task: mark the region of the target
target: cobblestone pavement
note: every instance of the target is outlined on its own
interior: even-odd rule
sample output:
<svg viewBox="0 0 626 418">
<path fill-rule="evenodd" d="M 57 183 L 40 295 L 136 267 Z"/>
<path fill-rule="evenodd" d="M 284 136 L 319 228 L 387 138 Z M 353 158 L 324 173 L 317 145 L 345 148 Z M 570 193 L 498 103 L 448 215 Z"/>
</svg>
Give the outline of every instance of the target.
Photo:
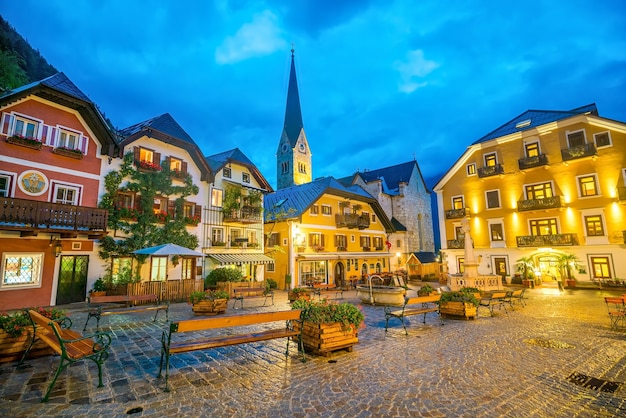
<svg viewBox="0 0 626 418">
<path fill-rule="evenodd" d="M 581 383 L 626 382 L 626 332 L 611 331 L 603 297 L 622 293 L 605 290 L 565 290 L 544 287 L 527 290 L 527 306 L 506 313 L 497 310 L 492 318 L 485 309 L 475 320 L 446 319 L 443 327 L 432 313 L 423 325 L 420 317 L 411 317 L 407 337 L 399 321 L 392 322 L 389 332 L 385 336 L 383 307 L 362 305 L 367 321 L 353 352 L 338 351 L 329 357 L 308 356 L 306 364 L 301 362 L 293 345 L 288 359 L 284 358 L 285 340 L 281 339 L 172 356 L 170 378 L 171 392 L 165 394 L 163 380 L 156 378 L 159 366 L 161 333 L 166 326 L 165 321 L 152 322 L 151 312 L 103 317 L 101 325 L 113 335 L 111 354 L 104 367 L 104 388 L 97 388 L 97 369 L 92 362 L 79 362 L 62 372 L 48 404 L 39 403 L 60 358 L 53 356 L 30 360 L 26 369 L 16 370 L 14 362 L 0 365 L 0 415 L 13 417 L 102 416 L 313 417 L 318 416 L 357 417 L 493 417 L 497 416 L 600 417 L 626 416 L 626 383 L 612 392 L 574 383 L 569 377 L 577 373 Z M 188 304 L 174 304 L 170 310 L 170 320 L 188 319 L 194 317 Z M 275 307 L 245 308 L 246 312 L 288 309 L 286 294 L 278 291 Z M 73 329 L 82 329 L 86 313 L 72 309 Z M 346 293 L 346 300 L 360 305 L 353 290 Z M 227 315 L 241 313 L 229 307 Z"/>
</svg>

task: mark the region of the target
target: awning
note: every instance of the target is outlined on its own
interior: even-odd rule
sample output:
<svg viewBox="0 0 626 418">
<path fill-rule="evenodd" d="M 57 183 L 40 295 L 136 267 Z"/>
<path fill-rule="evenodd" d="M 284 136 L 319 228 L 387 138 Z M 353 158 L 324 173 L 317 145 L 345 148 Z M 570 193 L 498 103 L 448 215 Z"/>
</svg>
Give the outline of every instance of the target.
<svg viewBox="0 0 626 418">
<path fill-rule="evenodd" d="M 234 264 L 238 265 L 245 264 L 264 264 L 273 263 L 274 259 L 271 258 L 262 254 L 229 253 L 230 254 L 205 254 L 209 257 L 215 260 L 222 265 L 229 265 Z"/>
</svg>

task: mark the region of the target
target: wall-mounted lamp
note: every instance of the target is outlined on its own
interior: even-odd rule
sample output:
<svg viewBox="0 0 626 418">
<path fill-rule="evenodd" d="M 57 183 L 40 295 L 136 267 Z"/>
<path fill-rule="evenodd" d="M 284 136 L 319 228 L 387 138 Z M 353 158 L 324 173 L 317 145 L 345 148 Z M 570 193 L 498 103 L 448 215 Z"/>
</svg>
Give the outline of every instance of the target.
<svg viewBox="0 0 626 418">
<path fill-rule="evenodd" d="M 53 246 L 53 250 L 55 257 L 59 257 L 60 254 L 61 256 L 62 250 L 62 245 L 60 239 L 53 239 L 51 236 L 49 246 Z"/>
</svg>

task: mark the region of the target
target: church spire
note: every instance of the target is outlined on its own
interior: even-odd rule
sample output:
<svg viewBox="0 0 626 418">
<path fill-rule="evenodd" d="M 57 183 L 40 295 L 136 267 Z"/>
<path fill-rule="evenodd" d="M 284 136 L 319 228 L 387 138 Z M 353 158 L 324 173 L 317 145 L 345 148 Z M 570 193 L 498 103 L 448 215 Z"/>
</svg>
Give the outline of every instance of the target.
<svg viewBox="0 0 626 418">
<path fill-rule="evenodd" d="M 291 55 L 291 65 L 287 99 L 284 124 L 284 129 L 287 136 L 292 147 L 294 147 L 299 136 L 300 132 L 303 128 L 303 124 L 300 103 L 295 67 L 294 54 L 295 51 L 292 44 Z"/>
</svg>

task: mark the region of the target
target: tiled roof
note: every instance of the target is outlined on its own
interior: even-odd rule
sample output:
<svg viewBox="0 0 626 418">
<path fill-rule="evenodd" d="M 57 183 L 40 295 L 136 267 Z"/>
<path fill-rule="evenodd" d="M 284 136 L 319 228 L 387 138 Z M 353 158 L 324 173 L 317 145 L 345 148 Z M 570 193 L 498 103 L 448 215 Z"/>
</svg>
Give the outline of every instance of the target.
<svg viewBox="0 0 626 418">
<path fill-rule="evenodd" d="M 59 72 L 42 80 L 34 82 L 6 92 L 3 96 L 12 95 L 39 86 L 45 86 L 63 93 L 87 102 L 92 103 L 88 96 L 83 93 L 63 72 Z"/>
<path fill-rule="evenodd" d="M 585 106 L 568 111 L 532 110 L 528 110 L 505 124 L 474 142 L 473 144 L 481 143 L 493 139 L 508 135 L 513 133 L 530 129 L 549 123 L 557 121 L 581 114 L 590 113 L 598 116 L 597 108 L 595 104 L 590 104 Z"/>
<path fill-rule="evenodd" d="M 237 148 L 223 152 L 205 157 L 208 163 L 212 170 L 216 172 L 222 168 L 226 163 L 231 162 L 237 162 L 247 166 L 254 166 L 253 162 L 238 148 Z"/>
<path fill-rule="evenodd" d="M 400 222 L 394 217 L 392 217 L 391 221 L 395 231 L 407 231 L 407 228 Z"/>
<path fill-rule="evenodd" d="M 422 264 L 433 263 L 437 262 L 437 256 L 435 253 L 429 252 L 416 252 L 412 253 Z"/>
<path fill-rule="evenodd" d="M 155 130 L 177 139 L 187 142 L 194 145 L 198 145 L 194 141 L 174 119 L 169 113 L 166 113 L 161 115 L 136 124 L 119 131 L 119 134 L 123 137 L 128 137 L 147 128 Z"/>
</svg>

